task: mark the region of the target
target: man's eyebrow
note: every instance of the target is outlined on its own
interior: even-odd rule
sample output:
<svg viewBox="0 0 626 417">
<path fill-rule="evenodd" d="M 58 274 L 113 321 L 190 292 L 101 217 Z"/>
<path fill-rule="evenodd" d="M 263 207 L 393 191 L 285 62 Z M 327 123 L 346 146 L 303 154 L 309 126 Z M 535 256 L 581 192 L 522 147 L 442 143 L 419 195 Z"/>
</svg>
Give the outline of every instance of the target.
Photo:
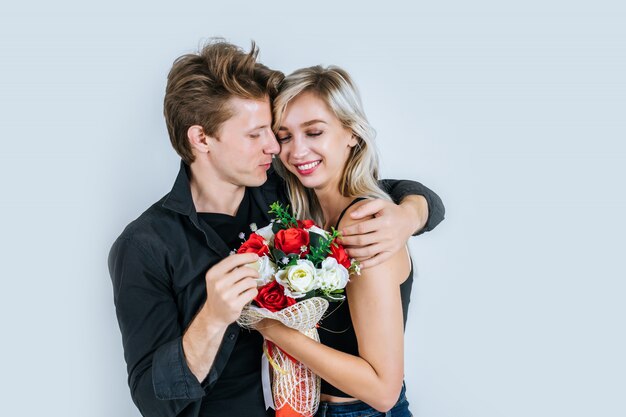
<svg viewBox="0 0 626 417">
<path fill-rule="evenodd" d="M 261 129 L 265 129 L 269 127 L 270 126 L 266 124 L 264 125 L 258 126 L 251 129 L 250 128 L 250 132 Z"/>
</svg>

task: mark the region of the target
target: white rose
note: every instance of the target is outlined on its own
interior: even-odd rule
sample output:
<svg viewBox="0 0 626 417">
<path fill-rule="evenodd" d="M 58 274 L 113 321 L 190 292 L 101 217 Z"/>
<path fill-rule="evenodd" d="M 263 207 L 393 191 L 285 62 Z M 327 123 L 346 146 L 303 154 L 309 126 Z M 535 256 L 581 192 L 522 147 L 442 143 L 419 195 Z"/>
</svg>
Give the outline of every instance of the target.
<svg viewBox="0 0 626 417">
<path fill-rule="evenodd" d="M 318 272 L 319 287 L 323 290 L 328 291 L 332 291 L 345 288 L 349 280 L 349 272 L 345 267 L 337 263 L 337 259 L 329 257 L 322 262 L 321 268 Z"/>
<path fill-rule="evenodd" d="M 308 292 L 317 288 L 317 277 L 315 267 L 311 261 L 299 259 L 296 265 L 290 266 L 276 273 L 276 281 L 285 287 L 285 295 L 295 298 L 301 298 Z"/>
<path fill-rule="evenodd" d="M 270 224 L 260 229 L 257 229 L 255 233 L 261 236 L 264 240 L 268 242 L 268 246 L 269 246 L 273 245 L 274 235 L 274 234 L 272 230 L 272 223 L 270 223 Z"/>
<path fill-rule="evenodd" d="M 259 277 L 256 281 L 258 287 L 266 284 L 273 280 L 273 278 L 276 272 L 276 265 L 272 262 L 268 256 L 262 256 L 255 262 L 245 265 L 259 272 Z"/>
</svg>

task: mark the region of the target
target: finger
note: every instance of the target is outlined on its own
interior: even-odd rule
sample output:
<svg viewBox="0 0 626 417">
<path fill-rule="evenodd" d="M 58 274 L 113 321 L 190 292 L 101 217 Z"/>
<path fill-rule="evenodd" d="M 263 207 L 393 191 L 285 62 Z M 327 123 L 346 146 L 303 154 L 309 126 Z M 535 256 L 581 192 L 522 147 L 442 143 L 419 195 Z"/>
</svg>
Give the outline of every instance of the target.
<svg viewBox="0 0 626 417">
<path fill-rule="evenodd" d="M 392 254 L 391 252 L 382 252 L 372 257 L 361 262 L 360 261 L 360 265 L 361 269 L 365 269 L 373 267 L 379 265 L 383 263 L 391 258 Z"/>
<path fill-rule="evenodd" d="M 372 200 L 367 200 L 350 213 L 350 217 L 353 219 L 360 219 L 364 218 L 368 216 L 373 216 L 384 208 L 389 202 L 385 200 L 379 199 L 370 199 Z"/>
<path fill-rule="evenodd" d="M 349 236 L 369 233 L 375 231 L 379 230 L 383 227 L 384 219 L 381 221 L 382 218 L 371 218 L 358 223 L 357 223 L 344 227 L 341 231 L 342 236 Z"/>
<path fill-rule="evenodd" d="M 238 297 L 242 294 L 251 289 L 257 289 L 257 284 L 255 279 L 249 278 L 244 279 L 239 281 L 232 286 L 232 291 L 234 296 Z"/>
<path fill-rule="evenodd" d="M 259 272 L 251 268 L 245 266 L 237 268 L 224 276 L 223 281 L 228 285 L 233 285 L 241 281 L 249 278 L 254 280 L 260 277 Z"/>
<path fill-rule="evenodd" d="M 238 295 L 237 300 L 239 304 L 240 302 L 241 308 L 251 301 L 256 297 L 258 293 L 258 290 L 255 285 L 255 287 L 247 289 Z"/>
<path fill-rule="evenodd" d="M 213 275 L 207 279 L 207 285 L 211 285 L 217 292 L 222 293 L 228 292 L 235 284 L 242 280 L 249 278 L 255 280 L 259 277 L 259 273 L 254 269 L 245 267 L 241 267 L 223 275 Z"/>
<path fill-rule="evenodd" d="M 224 289 L 224 291 L 221 296 L 224 301 L 229 302 L 234 302 L 239 303 L 235 300 L 238 300 L 241 294 L 251 289 L 256 289 L 256 280 L 249 278 L 241 280 Z"/>
<path fill-rule="evenodd" d="M 378 243 L 384 243 L 389 242 L 392 238 L 388 231 L 384 231 L 378 230 L 370 233 L 357 235 L 348 236 L 342 239 L 339 243 L 348 248 L 361 247 L 370 245 Z"/>
<path fill-rule="evenodd" d="M 373 244 L 368 246 L 352 247 L 348 248 L 346 251 L 349 257 L 353 258 L 358 260 L 365 259 L 372 257 L 383 251 L 383 248 L 381 244 Z"/>
<path fill-rule="evenodd" d="M 255 253 L 244 253 L 242 254 L 236 254 L 229 256 L 218 263 L 219 267 L 224 273 L 228 273 L 238 267 L 251 263 L 256 262 L 260 257 Z"/>
</svg>

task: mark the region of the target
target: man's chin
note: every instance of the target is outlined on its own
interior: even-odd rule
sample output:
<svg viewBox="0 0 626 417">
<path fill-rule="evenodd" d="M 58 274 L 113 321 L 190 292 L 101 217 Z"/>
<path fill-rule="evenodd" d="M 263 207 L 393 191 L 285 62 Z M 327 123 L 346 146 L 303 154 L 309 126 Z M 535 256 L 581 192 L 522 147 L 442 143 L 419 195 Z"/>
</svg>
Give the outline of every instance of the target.
<svg viewBox="0 0 626 417">
<path fill-rule="evenodd" d="M 264 184 L 267 180 L 267 176 L 265 173 L 261 176 L 256 176 L 252 178 L 249 179 L 246 184 L 246 187 L 258 187 Z"/>
</svg>

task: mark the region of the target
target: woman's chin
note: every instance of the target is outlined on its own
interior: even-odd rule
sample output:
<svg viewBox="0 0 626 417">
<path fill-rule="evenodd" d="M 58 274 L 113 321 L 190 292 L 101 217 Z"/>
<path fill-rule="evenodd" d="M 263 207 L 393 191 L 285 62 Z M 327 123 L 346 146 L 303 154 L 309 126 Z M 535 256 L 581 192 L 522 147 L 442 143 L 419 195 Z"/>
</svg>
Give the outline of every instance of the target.
<svg viewBox="0 0 626 417">
<path fill-rule="evenodd" d="M 310 189 L 314 189 L 318 187 L 319 185 L 319 181 L 317 181 L 311 178 L 307 177 L 299 177 L 300 183 L 305 187 Z"/>
</svg>

